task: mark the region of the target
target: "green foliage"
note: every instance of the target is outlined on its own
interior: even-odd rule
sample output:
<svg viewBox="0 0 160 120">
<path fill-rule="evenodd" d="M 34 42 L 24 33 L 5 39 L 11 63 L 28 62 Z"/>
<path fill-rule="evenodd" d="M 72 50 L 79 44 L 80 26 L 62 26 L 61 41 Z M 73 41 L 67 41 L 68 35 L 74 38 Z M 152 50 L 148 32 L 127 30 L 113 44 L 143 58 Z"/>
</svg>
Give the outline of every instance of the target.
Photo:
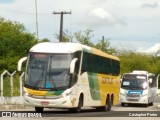
<svg viewBox="0 0 160 120">
<path fill-rule="evenodd" d="M 92 34 L 93 30 L 89 30 L 87 29 L 86 31 L 82 32 L 80 31 L 75 33 L 74 35 L 77 41 L 82 44 L 92 47 L 96 48 L 104 52 L 111 54 L 115 54 L 116 53 L 116 49 L 111 47 L 110 44 L 109 39 L 103 38 L 103 39 L 98 41 L 98 43 L 95 43 L 97 44 L 91 42 L 91 38 L 95 35 Z"/>
<path fill-rule="evenodd" d="M 41 40 L 39 40 L 39 43 L 44 42 L 49 42 L 50 40 L 46 38 L 45 38 Z"/>
<path fill-rule="evenodd" d="M 16 68 L 18 60 L 22 57 L 27 56 L 27 54 L 29 50 L 33 45 L 37 43 L 37 38 L 36 40 L 35 35 L 28 32 L 27 31 L 24 26 L 24 25 L 17 22 L 12 21 L 8 20 L 3 19 L 5 18 L 0 18 L 0 72 L 6 69 L 9 71 L 14 71 Z"/>
<path fill-rule="evenodd" d="M 82 44 L 93 47 L 95 46 L 91 41 L 92 36 L 93 38 L 93 33 L 92 35 L 90 34 L 94 31 L 92 30 L 88 30 L 87 28 L 86 32 L 85 30 L 83 34 L 81 31 L 74 33 L 74 35 L 77 41 L 81 43 Z"/>
<path fill-rule="evenodd" d="M 71 42 L 73 38 L 72 34 L 71 36 L 68 30 L 65 30 L 65 32 L 63 32 L 62 39 L 63 41 L 61 42 Z M 55 38 L 58 39 L 60 39 L 60 36 L 57 34 L 55 34 Z"/>
<path fill-rule="evenodd" d="M 3 92 L 3 96 L 7 97 L 11 97 L 11 91 L 10 80 L 10 76 L 9 75 L 5 75 L 4 78 L 3 86 L 4 90 Z M 19 90 L 20 92 L 20 79 L 19 81 L 20 77 L 18 74 L 15 74 L 13 77 L 13 96 L 19 96 L 20 94 Z"/>
<path fill-rule="evenodd" d="M 134 70 L 143 70 L 147 71 L 151 73 L 158 74 L 160 74 L 160 57 L 158 56 L 149 55 L 144 53 L 138 53 L 131 51 L 121 51 L 119 55 L 119 57 L 121 61 L 121 75 L 123 75 L 125 73 L 129 73 L 133 71 Z M 159 81 L 159 88 L 160 86 L 160 79 Z"/>
<path fill-rule="evenodd" d="M 160 72 L 158 67 L 160 66 L 159 63 L 160 63 L 160 59 L 157 59 L 157 57 L 154 57 L 154 56 L 142 53 L 138 53 L 131 51 L 123 51 L 119 56 L 119 57 L 121 61 L 121 74 L 123 74 L 127 72 L 130 72 L 134 70 L 145 70 L 149 72 L 156 73 L 156 74 Z"/>
<path fill-rule="evenodd" d="M 99 42 L 95 45 L 95 49 L 96 48 L 106 53 L 113 54 L 117 53 L 116 52 L 116 49 L 111 47 L 110 48 L 110 44 L 109 39 L 105 39 L 105 38 L 101 40 L 99 40 Z"/>
<path fill-rule="evenodd" d="M 3 19 L 5 18 L 0 18 L 0 73 L 6 69 L 11 72 L 12 72 L 16 69 L 18 60 L 23 57 L 27 55 L 30 48 L 35 44 L 39 42 L 49 42 L 49 39 L 45 38 L 41 40 L 36 40 L 35 35 L 30 33 L 25 29 L 24 25 L 13 21 Z M 109 39 L 105 39 L 99 40 L 97 44 L 91 41 L 91 40 L 94 35 L 92 34 L 93 30 L 86 29 L 83 33 L 82 31 L 76 32 L 72 37 L 67 30 L 63 33 L 63 42 L 69 42 L 73 40 L 75 38 L 79 43 L 93 47 L 94 47 L 102 51 L 107 53 L 116 55 L 120 58 L 121 62 L 121 75 L 132 71 L 135 70 L 145 70 L 156 74 L 160 74 L 160 58 L 156 55 L 160 53 L 160 49 L 155 55 L 148 55 L 143 53 L 139 53 L 132 51 L 119 51 L 114 48 L 113 49 L 110 45 Z M 4 77 L 5 81 L 4 86 L 6 91 L 4 91 L 4 95 L 7 96 L 11 96 L 9 95 L 10 91 L 10 86 L 9 77 Z M 15 86 L 13 94 L 15 96 L 19 94 L 19 75 L 15 75 L 15 79 L 14 81 Z M 59 37 L 59 35 L 56 35 L 57 40 Z M 160 86 L 160 82 L 159 80 L 159 84 Z"/>
</svg>

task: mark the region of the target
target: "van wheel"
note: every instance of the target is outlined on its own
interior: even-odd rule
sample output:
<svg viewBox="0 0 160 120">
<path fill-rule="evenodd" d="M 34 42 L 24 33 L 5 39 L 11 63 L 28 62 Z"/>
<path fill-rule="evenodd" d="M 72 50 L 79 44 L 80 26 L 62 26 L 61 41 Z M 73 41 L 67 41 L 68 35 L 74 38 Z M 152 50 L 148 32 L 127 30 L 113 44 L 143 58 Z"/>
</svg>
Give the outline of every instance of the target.
<svg viewBox="0 0 160 120">
<path fill-rule="evenodd" d="M 126 105 L 124 103 L 120 103 L 122 104 L 120 105 L 124 107 Z"/>
<path fill-rule="evenodd" d="M 42 113 L 44 108 L 45 107 L 35 107 L 35 111 L 38 113 Z"/>
<path fill-rule="evenodd" d="M 149 105 L 149 99 L 148 101 L 145 105 L 145 107 L 148 107 Z"/>
<path fill-rule="evenodd" d="M 147 103 L 143 105 L 146 107 L 148 107 L 149 104 Z"/>
<path fill-rule="evenodd" d="M 152 102 L 148 105 L 153 106 L 153 102 Z"/>
</svg>

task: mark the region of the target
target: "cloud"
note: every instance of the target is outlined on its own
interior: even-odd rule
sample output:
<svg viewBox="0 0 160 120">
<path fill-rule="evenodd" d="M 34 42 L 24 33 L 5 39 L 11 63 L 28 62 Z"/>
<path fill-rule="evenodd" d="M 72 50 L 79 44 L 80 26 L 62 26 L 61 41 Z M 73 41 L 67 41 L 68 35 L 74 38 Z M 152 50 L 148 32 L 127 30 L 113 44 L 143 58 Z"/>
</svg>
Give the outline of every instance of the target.
<svg viewBox="0 0 160 120">
<path fill-rule="evenodd" d="M 96 17 L 100 19 L 107 19 L 113 22 L 114 21 L 114 17 L 107 11 L 102 8 L 96 8 L 90 11 L 90 16 L 92 17 Z"/>
<path fill-rule="evenodd" d="M 150 47 L 150 48 L 147 49 L 142 47 L 137 50 L 139 52 L 145 53 L 154 54 L 159 50 L 160 50 L 160 43 L 159 43 L 155 44 L 155 45 Z"/>
<path fill-rule="evenodd" d="M 89 25 L 95 27 L 101 27 L 106 25 L 110 25 L 112 26 L 116 24 L 120 24 L 123 25 L 126 23 L 120 18 L 119 18 L 105 9 L 100 7 L 96 7 L 98 8 L 91 9 L 88 13 L 88 18 L 89 16 L 88 21 Z"/>
<path fill-rule="evenodd" d="M 142 4 L 141 8 L 158 8 L 158 6 L 159 6 L 157 2 L 152 2 L 154 3 L 146 3 Z"/>
</svg>

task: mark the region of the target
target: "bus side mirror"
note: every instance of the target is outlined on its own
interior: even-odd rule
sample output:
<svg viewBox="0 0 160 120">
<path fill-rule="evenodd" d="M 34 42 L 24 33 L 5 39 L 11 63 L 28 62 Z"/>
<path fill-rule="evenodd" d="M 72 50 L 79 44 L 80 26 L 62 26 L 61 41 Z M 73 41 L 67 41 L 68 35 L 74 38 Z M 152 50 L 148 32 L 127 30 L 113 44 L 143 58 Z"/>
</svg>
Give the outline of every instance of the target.
<svg viewBox="0 0 160 120">
<path fill-rule="evenodd" d="M 150 78 L 149 81 L 149 83 L 152 83 L 152 78 Z"/>
<path fill-rule="evenodd" d="M 22 64 L 26 59 L 27 61 L 27 57 L 25 57 L 21 58 L 18 62 L 17 71 L 21 71 L 22 69 Z"/>
<path fill-rule="evenodd" d="M 70 68 L 70 72 L 71 74 L 74 73 L 75 69 L 75 64 L 78 59 L 79 58 L 75 58 L 71 61 Z"/>
</svg>

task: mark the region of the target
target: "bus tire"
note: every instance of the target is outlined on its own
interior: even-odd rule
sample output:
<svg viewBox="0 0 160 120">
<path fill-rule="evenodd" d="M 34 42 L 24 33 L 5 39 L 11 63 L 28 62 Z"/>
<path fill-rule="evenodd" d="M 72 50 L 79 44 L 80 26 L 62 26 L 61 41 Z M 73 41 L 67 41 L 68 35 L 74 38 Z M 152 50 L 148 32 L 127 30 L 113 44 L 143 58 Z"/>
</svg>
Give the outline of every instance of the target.
<svg viewBox="0 0 160 120">
<path fill-rule="evenodd" d="M 112 102 L 109 97 L 106 99 L 106 103 L 105 106 L 95 108 L 99 111 L 103 111 L 108 112 L 106 111 L 111 111 L 112 103 Z"/>
<path fill-rule="evenodd" d="M 42 113 L 44 108 L 45 107 L 35 107 L 35 111 L 38 113 Z"/>
<path fill-rule="evenodd" d="M 81 95 L 78 102 L 78 106 L 75 108 L 71 110 L 75 111 L 73 112 L 80 113 L 81 109 L 83 106 L 83 96 Z"/>
<path fill-rule="evenodd" d="M 106 105 L 104 107 L 104 111 L 111 111 L 112 103 L 111 99 L 109 98 L 107 98 L 106 103 Z"/>
</svg>

